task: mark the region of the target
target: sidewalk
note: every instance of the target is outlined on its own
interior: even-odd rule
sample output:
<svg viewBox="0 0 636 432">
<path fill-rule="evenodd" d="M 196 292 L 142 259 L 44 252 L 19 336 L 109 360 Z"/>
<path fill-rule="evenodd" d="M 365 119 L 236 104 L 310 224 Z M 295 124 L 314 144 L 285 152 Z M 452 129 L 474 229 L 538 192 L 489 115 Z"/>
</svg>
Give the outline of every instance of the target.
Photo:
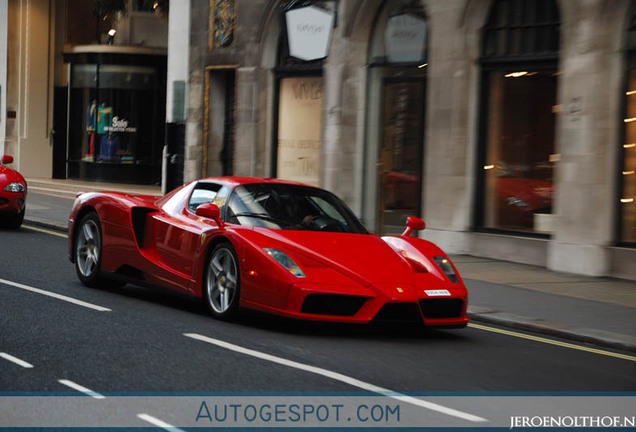
<svg viewBox="0 0 636 432">
<path fill-rule="evenodd" d="M 636 282 L 607 278 L 598 278 L 558 273 L 539 267 L 464 255 L 450 256 L 463 278 L 469 290 L 469 314 L 474 322 L 482 322 L 531 331 L 611 348 L 636 352 Z M 35 225 L 63 232 L 67 230 L 68 217 L 75 195 L 80 191 L 114 190 L 136 194 L 161 195 L 159 186 L 148 186 L 81 182 L 69 180 L 27 179 L 29 187 L 25 225 Z"/>
</svg>

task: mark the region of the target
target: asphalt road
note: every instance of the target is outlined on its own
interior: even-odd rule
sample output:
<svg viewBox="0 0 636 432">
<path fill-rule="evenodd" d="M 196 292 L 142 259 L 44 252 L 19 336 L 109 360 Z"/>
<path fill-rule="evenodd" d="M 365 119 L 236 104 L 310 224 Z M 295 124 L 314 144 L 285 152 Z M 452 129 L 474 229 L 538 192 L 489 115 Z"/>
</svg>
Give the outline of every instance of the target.
<svg viewBox="0 0 636 432">
<path fill-rule="evenodd" d="M 0 230 L 0 351 L 34 366 L 28 368 L 0 357 L 0 395 L 27 392 L 74 392 L 62 380 L 69 380 L 100 394 L 128 392 L 246 392 L 250 393 L 307 392 L 352 393 L 376 386 L 396 392 L 633 392 L 636 388 L 636 362 L 610 356 L 606 352 L 587 352 L 475 327 L 450 331 L 424 331 L 418 327 L 328 325 L 298 322 L 255 313 L 245 313 L 235 322 L 224 322 L 212 319 L 198 301 L 165 291 L 129 285 L 110 289 L 88 289 L 80 284 L 67 257 L 67 240 L 58 236 L 23 228 L 17 232 Z M 232 344 L 223 347 L 209 340 Z M 89 304 L 70 303 L 69 299 Z M 63 300 L 50 294 L 66 296 Z"/>
</svg>

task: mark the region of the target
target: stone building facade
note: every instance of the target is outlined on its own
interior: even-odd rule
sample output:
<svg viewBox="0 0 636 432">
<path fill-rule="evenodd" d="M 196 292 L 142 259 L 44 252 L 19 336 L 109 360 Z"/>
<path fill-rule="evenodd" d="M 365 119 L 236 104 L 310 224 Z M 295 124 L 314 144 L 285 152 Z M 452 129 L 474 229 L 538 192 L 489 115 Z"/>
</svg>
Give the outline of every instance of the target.
<svg viewBox="0 0 636 432">
<path fill-rule="evenodd" d="M 438 243 L 450 253 L 464 253 L 544 266 L 555 270 L 588 275 L 606 275 L 636 279 L 636 57 L 636 0 L 171 0 L 169 23 L 144 10 L 129 14 L 128 18 L 154 22 L 145 36 L 136 39 L 136 26 L 122 27 L 112 46 L 102 40 L 97 55 L 125 55 L 133 48 L 138 56 L 146 56 L 152 36 L 168 30 L 165 121 L 184 130 L 185 150 L 182 158 L 161 157 L 162 133 L 160 125 L 153 140 L 153 182 L 163 160 L 163 186 L 173 161 L 182 166 L 184 181 L 215 175 L 246 175 L 287 178 L 320 185 L 343 198 L 372 232 L 399 233 L 406 214 L 423 216 L 428 228 L 419 234 Z M 18 168 L 31 177 L 56 177 L 55 105 L 68 89 L 69 67 L 63 55 L 84 55 L 77 45 L 93 43 L 70 38 L 84 21 L 67 18 L 86 2 L 78 0 L 0 0 L 0 152 L 13 153 Z M 292 52 L 299 36 L 290 33 L 329 34 L 325 58 L 304 59 L 304 52 Z M 288 24 L 288 12 L 310 9 L 306 22 Z M 62 176 L 69 175 L 68 139 L 61 146 Z M 101 163 L 98 159 L 85 160 L 87 153 L 82 146 L 78 163 Z"/>
<path fill-rule="evenodd" d="M 299 177 L 285 170 L 288 147 L 312 141 L 305 136 L 307 115 L 320 127 L 319 145 L 312 147 L 317 158 L 315 182 L 341 196 L 374 232 L 395 232 L 404 214 L 421 214 L 428 226 L 421 234 L 453 253 L 465 253 L 532 264 L 572 273 L 636 278 L 634 154 L 631 145 L 631 87 L 636 89 L 630 48 L 635 2 L 626 0 L 529 1 L 519 0 L 437 0 L 407 1 L 351 0 L 303 2 L 266 0 L 240 1 L 172 1 L 189 10 L 190 39 L 187 54 L 185 180 L 221 174 Z M 314 5 L 335 14 L 327 57 L 317 61 L 288 61 L 285 11 Z M 319 111 L 287 103 L 287 81 L 296 78 L 301 89 L 318 79 L 320 87 Z M 230 11 L 231 41 L 224 45 L 215 42 L 220 10 Z M 400 36 L 409 37 L 413 56 L 391 61 L 390 47 Z M 422 31 L 425 36 L 419 59 L 417 44 Z M 289 132 L 284 121 L 302 125 Z M 391 20 L 411 16 L 398 27 Z M 297 161 L 312 157 L 298 152 Z M 397 34 L 400 28 L 411 35 Z"/>
</svg>

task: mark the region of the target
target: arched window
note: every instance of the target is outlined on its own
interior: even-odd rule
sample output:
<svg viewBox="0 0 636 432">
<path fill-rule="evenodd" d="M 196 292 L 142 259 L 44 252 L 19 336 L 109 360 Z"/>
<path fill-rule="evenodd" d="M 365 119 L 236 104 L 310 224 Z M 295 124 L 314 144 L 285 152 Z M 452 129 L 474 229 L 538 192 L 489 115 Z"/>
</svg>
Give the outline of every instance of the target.
<svg viewBox="0 0 636 432">
<path fill-rule="evenodd" d="M 383 234 L 393 234 L 403 232 L 406 215 L 421 215 L 423 167 L 427 61 L 427 45 L 428 23 L 420 0 L 387 0 L 382 5 L 375 20 L 369 46 L 368 58 L 369 66 L 368 74 L 366 159 L 364 219 L 368 226 Z"/>
<path fill-rule="evenodd" d="M 625 129 L 622 144 L 622 153 L 621 162 L 622 166 L 620 186 L 621 190 L 620 201 L 620 242 L 636 245 L 636 125 L 636 6 L 631 11 L 631 19 L 627 28 L 625 53 L 626 57 L 625 113 L 624 120 Z"/>
<path fill-rule="evenodd" d="M 554 146 L 559 44 L 559 15 L 556 0 L 496 0 L 492 6 L 487 23 L 484 27 L 481 63 L 482 75 L 480 127 L 480 153 L 478 175 L 476 224 L 478 228 L 544 234 L 552 232 L 553 171 L 558 157 Z"/>
</svg>

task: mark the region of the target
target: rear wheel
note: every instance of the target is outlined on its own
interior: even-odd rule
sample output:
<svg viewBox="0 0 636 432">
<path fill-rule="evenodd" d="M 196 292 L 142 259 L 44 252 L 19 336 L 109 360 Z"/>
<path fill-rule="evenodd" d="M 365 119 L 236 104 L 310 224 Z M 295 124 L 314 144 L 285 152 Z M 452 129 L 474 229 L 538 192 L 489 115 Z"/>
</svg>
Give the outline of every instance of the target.
<svg viewBox="0 0 636 432">
<path fill-rule="evenodd" d="M 102 236 L 100 220 L 96 213 L 92 212 L 83 217 L 80 222 L 75 235 L 75 266 L 78 277 L 84 286 L 95 287 L 99 286 L 105 281 L 100 275 L 102 256 Z"/>
<path fill-rule="evenodd" d="M 215 317 L 223 319 L 228 319 L 234 316 L 238 309 L 240 294 L 240 274 L 237 254 L 233 246 L 229 242 L 224 242 L 219 244 L 214 248 L 207 261 L 206 272 L 203 283 L 203 297 L 207 306 Z"/>
</svg>

